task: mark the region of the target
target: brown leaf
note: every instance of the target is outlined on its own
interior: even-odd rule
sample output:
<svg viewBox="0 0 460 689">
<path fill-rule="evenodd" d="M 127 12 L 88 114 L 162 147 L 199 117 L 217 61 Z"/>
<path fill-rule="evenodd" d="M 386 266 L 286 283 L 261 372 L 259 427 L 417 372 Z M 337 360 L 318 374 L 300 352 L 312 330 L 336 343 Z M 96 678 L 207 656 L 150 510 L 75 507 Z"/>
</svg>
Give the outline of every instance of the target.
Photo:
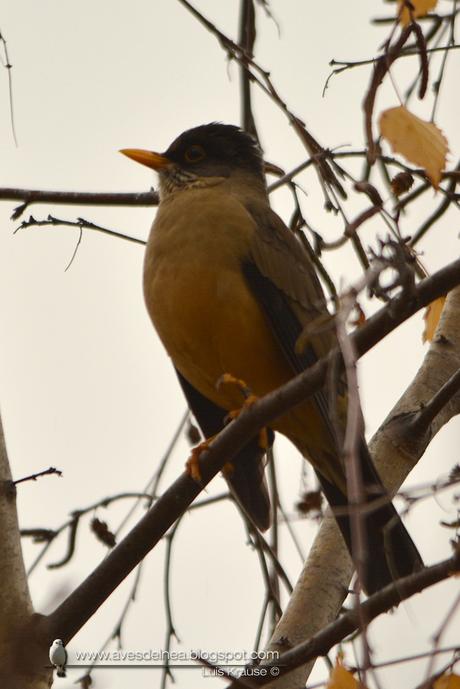
<svg viewBox="0 0 460 689">
<path fill-rule="evenodd" d="M 351 326 L 358 327 L 363 326 L 366 321 L 366 316 L 364 311 L 357 301 L 354 307 L 354 315 L 350 322 Z"/>
<path fill-rule="evenodd" d="M 449 481 L 453 481 L 452 482 L 460 480 L 460 464 L 459 464 L 454 465 L 454 466 L 449 473 Z"/>
<path fill-rule="evenodd" d="M 397 174 L 391 181 L 391 187 L 393 192 L 395 196 L 400 196 L 410 190 L 413 184 L 414 180 L 412 176 L 408 171 L 404 171 Z"/>
<path fill-rule="evenodd" d="M 100 541 L 109 547 L 114 547 L 116 543 L 115 535 L 109 530 L 107 523 L 95 517 L 91 522 L 91 529 L 98 539 Z"/>
<path fill-rule="evenodd" d="M 305 491 L 302 495 L 300 500 L 296 504 L 296 508 L 299 512 L 303 514 L 307 514 L 312 511 L 319 512 L 321 511 L 322 503 L 322 496 L 321 491 Z"/>
<path fill-rule="evenodd" d="M 345 668 L 342 664 L 340 658 L 338 658 L 334 667 L 331 672 L 326 689 L 364 689 L 363 685 L 358 682 L 350 671 Z"/>
<path fill-rule="evenodd" d="M 80 684 L 81 688 L 82 689 L 89 689 L 92 685 L 92 679 L 90 675 L 86 674 L 78 680 L 75 682 Z"/>
<path fill-rule="evenodd" d="M 460 519 L 458 519 L 451 522 L 447 522 L 442 520 L 439 522 L 441 526 L 451 529 L 456 529 L 460 528 Z"/>
<path fill-rule="evenodd" d="M 435 681 L 433 685 L 433 689 L 460 689 L 460 676 L 453 674 L 443 674 Z"/>
<path fill-rule="evenodd" d="M 427 175 L 434 187 L 438 189 L 442 171 L 446 164 L 446 157 L 449 149 L 447 141 L 443 133 L 435 124 L 422 120 L 402 106 L 386 110 L 381 114 L 379 122 L 380 130 L 383 137 L 388 140 L 394 152 L 402 154 L 409 161 L 424 168 Z"/>
<path fill-rule="evenodd" d="M 437 4 L 437 0 L 409 0 L 413 8 L 412 15 L 415 19 L 426 15 L 431 10 L 435 8 Z M 411 13 L 406 5 L 404 8 L 404 0 L 398 0 L 398 15 L 401 23 L 404 27 L 411 22 Z"/>
<path fill-rule="evenodd" d="M 445 302 L 446 297 L 442 296 L 429 304 L 424 313 L 425 326 L 422 337 L 422 342 L 431 342 L 433 339 Z"/>
<path fill-rule="evenodd" d="M 189 421 L 186 432 L 187 438 L 191 445 L 196 445 L 200 443 L 201 439 L 201 435 L 200 431 L 196 425 Z"/>
</svg>

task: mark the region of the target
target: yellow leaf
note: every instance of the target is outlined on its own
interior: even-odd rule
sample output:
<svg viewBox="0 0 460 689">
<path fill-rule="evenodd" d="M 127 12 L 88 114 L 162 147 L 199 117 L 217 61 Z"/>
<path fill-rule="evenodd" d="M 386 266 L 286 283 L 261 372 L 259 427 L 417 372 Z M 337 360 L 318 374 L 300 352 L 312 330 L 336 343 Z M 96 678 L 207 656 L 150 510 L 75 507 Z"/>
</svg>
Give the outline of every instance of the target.
<svg viewBox="0 0 460 689">
<path fill-rule="evenodd" d="M 433 689 L 460 689 L 460 676 L 453 674 L 444 674 L 435 681 L 433 685 Z"/>
<path fill-rule="evenodd" d="M 425 311 L 424 318 L 425 322 L 425 326 L 422 338 L 423 342 L 432 341 L 443 309 L 446 297 L 442 296 L 429 304 Z"/>
<path fill-rule="evenodd" d="M 331 672 L 326 689 L 359 689 L 363 686 L 355 679 L 352 673 L 343 666 L 339 658 L 338 658 L 334 667 Z"/>
<path fill-rule="evenodd" d="M 437 4 L 437 0 L 410 0 L 413 7 L 412 15 L 415 19 L 426 15 L 431 10 L 435 8 Z M 405 0 L 398 0 L 398 15 L 403 26 L 406 26 L 411 20 L 409 9 L 405 7 L 401 10 Z"/>
<path fill-rule="evenodd" d="M 448 143 L 443 133 L 435 124 L 423 120 L 411 113 L 403 106 L 399 106 L 384 111 L 380 116 L 379 125 L 382 136 L 388 140 L 394 152 L 402 154 L 409 161 L 424 168 L 427 175 L 435 188 L 438 188 L 442 171 L 445 167 L 448 148 Z"/>
</svg>

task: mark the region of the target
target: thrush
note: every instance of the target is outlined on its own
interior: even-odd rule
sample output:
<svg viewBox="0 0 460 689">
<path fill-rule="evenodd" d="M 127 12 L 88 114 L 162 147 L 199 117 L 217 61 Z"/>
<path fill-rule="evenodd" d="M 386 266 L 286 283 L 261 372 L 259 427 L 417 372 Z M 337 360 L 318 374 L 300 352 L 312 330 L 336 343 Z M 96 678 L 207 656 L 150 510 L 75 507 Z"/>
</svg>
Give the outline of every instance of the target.
<svg viewBox="0 0 460 689">
<path fill-rule="evenodd" d="M 337 342 L 332 327 L 314 328 L 301 348 L 299 338 L 309 324 L 323 322 L 329 318 L 326 300 L 310 257 L 299 240 L 269 206 L 262 153 L 254 138 L 234 125 L 211 123 L 183 132 L 163 154 L 137 149 L 123 149 L 123 154 L 159 172 L 160 203 L 147 244 L 144 266 L 144 295 L 150 317 L 174 366 L 190 407 L 207 439 L 222 429 L 228 412 L 241 405 L 241 389 L 236 385 L 216 385 L 226 373 L 243 381 L 253 395 L 262 396 L 274 390 L 325 356 Z M 353 558 L 352 535 L 345 468 L 339 439 L 346 422 L 346 390 L 344 385 L 337 395 L 335 415 L 330 412 L 328 395 L 323 389 L 270 423 L 270 429 L 286 436 L 313 466 Z M 411 574 L 423 565 L 419 553 L 387 495 L 370 456 L 365 440 L 361 437 L 357 456 L 366 505 L 360 513 L 363 527 L 365 560 L 361 584 L 371 594 L 400 576 Z M 233 469 L 225 475 L 235 496 L 259 528 L 266 529 L 270 522 L 270 504 L 264 476 L 264 450 L 255 437 L 232 460 Z"/>
</svg>

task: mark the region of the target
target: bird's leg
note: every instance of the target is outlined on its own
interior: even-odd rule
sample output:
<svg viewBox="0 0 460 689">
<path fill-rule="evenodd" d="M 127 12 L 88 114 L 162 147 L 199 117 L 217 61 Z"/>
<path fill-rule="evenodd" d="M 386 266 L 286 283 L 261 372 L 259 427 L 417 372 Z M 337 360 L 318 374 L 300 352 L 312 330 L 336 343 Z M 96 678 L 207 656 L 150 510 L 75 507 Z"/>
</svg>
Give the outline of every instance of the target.
<svg viewBox="0 0 460 689">
<path fill-rule="evenodd" d="M 223 385 L 232 384 L 239 388 L 244 398 L 243 404 L 239 409 L 231 410 L 227 415 L 225 422 L 228 423 L 236 418 L 246 409 L 250 407 L 258 400 L 257 396 L 253 394 L 250 388 L 245 381 L 236 377 L 229 373 L 224 373 L 219 379 L 217 383 L 217 388 L 219 388 Z M 258 443 L 262 450 L 267 450 L 270 444 L 266 427 L 264 427 L 259 431 L 258 438 Z"/>
<path fill-rule="evenodd" d="M 244 398 L 244 402 L 239 409 L 231 410 L 227 415 L 224 422 L 227 424 L 239 416 L 245 409 L 250 407 L 257 401 L 258 397 L 254 395 L 249 387 L 244 380 L 237 378 L 230 373 L 226 373 L 221 376 L 217 382 L 216 387 L 219 388 L 223 385 L 235 385 L 241 392 Z M 191 453 L 185 465 L 186 471 L 196 482 L 201 483 L 201 474 L 199 464 L 201 454 L 208 449 L 212 441 L 218 434 L 216 434 L 201 442 L 196 447 L 192 448 Z M 258 443 L 262 450 L 267 450 L 270 444 L 267 430 L 264 426 L 259 432 L 258 439 Z M 229 475 L 233 473 L 234 467 L 232 462 L 227 462 L 222 469 L 222 473 Z"/>
</svg>

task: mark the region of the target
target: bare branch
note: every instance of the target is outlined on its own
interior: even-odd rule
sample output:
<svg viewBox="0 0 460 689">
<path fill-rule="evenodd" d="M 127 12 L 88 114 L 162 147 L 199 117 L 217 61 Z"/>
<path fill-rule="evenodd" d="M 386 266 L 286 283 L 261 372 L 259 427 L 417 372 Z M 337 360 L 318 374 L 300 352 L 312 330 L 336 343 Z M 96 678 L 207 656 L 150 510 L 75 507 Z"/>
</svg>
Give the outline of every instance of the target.
<svg viewBox="0 0 460 689">
<path fill-rule="evenodd" d="M 0 42 L 3 46 L 4 58 L 4 62 L 2 58 L 2 63 L 6 70 L 7 70 L 8 76 L 9 102 L 10 106 L 10 117 L 11 129 L 15 145 L 18 146 L 18 144 L 15 127 L 14 112 L 13 90 L 12 71 L 12 65 L 10 62 L 6 39 L 5 39 L 0 30 Z"/>
<path fill-rule="evenodd" d="M 60 477 L 62 476 L 62 472 L 54 467 L 49 467 L 49 468 L 33 474 L 13 481 L 15 485 L 28 481 L 36 481 L 40 477 L 47 475 L 56 475 Z"/>
<path fill-rule="evenodd" d="M 376 160 L 378 152 L 374 139 L 372 125 L 372 118 L 377 90 L 388 71 L 391 65 L 401 54 L 401 50 L 412 32 L 413 28 L 411 24 L 402 30 L 399 38 L 393 46 L 387 50 L 385 54 L 374 61 L 374 68 L 369 87 L 363 103 L 363 108 L 365 115 L 365 127 L 368 150 L 368 158 L 370 165 Z"/>
<path fill-rule="evenodd" d="M 414 234 L 410 242 L 410 246 L 415 246 L 434 224 L 438 220 L 443 216 L 450 206 L 452 201 L 452 195 L 455 190 L 458 181 L 454 175 L 450 180 L 446 188 L 444 197 L 436 209 L 422 224 Z M 460 171 L 460 161 L 455 168 L 456 172 Z"/>
<path fill-rule="evenodd" d="M 80 230 L 85 229 L 95 230 L 102 233 L 136 243 L 138 244 L 145 245 L 146 241 L 131 236 L 112 229 L 106 228 L 86 220 L 83 218 L 79 218 L 75 221 L 71 221 L 54 217 L 55 216 L 49 215 L 46 220 L 37 220 L 31 215 L 28 220 L 24 220 L 18 228 L 16 228 L 15 233 L 23 229 L 32 227 L 53 226 L 64 226 L 76 228 Z"/>
<path fill-rule="evenodd" d="M 23 201 L 14 211 L 10 219 L 17 220 L 31 203 L 55 203 L 69 205 L 114 206 L 157 206 L 159 201 L 158 193 L 153 190 L 146 192 L 124 193 L 107 193 L 60 191 L 51 191 L 32 189 L 6 188 L 0 188 L 0 200 Z"/>
<path fill-rule="evenodd" d="M 428 403 L 425 403 L 420 411 L 414 417 L 410 424 L 411 429 L 418 434 L 425 433 L 429 428 L 433 420 L 460 389 L 460 368 L 446 381 Z"/>
<path fill-rule="evenodd" d="M 253 0 L 241 0 L 240 15 L 239 43 L 242 49 L 242 53 L 253 57 L 253 52 L 256 35 L 255 8 Z M 240 70 L 241 92 L 242 128 L 253 135 L 258 141 L 259 139 L 256 124 L 252 110 L 251 95 L 251 83 L 247 66 L 240 64 Z"/>
</svg>

